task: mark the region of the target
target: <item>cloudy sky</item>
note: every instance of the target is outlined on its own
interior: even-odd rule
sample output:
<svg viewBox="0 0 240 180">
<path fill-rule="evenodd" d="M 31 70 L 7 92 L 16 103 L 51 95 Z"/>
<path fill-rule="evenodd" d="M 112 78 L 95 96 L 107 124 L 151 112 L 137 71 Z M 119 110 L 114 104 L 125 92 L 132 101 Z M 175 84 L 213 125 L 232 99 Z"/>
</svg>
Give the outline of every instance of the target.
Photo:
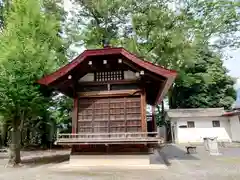
<svg viewBox="0 0 240 180">
<path fill-rule="evenodd" d="M 240 49 L 235 49 L 237 50 L 226 50 L 225 54 L 230 57 L 232 57 L 227 60 L 224 60 L 224 64 L 227 68 L 229 70 L 229 74 L 233 77 L 238 78 L 235 88 L 236 87 L 237 89 L 240 88 Z M 64 0 L 64 7 L 66 10 L 70 10 L 72 6 L 70 2 L 68 1 L 70 0 Z"/>
<path fill-rule="evenodd" d="M 228 60 L 224 60 L 224 63 L 228 70 L 229 70 L 229 74 L 234 77 L 238 78 L 236 86 L 236 88 L 240 88 L 240 50 L 239 48 L 236 50 L 230 50 L 225 52 L 229 55 L 233 57 L 232 58 Z"/>
</svg>

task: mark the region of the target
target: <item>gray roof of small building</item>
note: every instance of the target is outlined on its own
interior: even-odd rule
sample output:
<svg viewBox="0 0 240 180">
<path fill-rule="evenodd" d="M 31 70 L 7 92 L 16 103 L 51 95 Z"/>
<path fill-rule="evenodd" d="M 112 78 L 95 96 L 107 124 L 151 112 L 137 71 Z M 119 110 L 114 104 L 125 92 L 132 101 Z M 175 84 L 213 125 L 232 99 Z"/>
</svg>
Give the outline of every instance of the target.
<svg viewBox="0 0 240 180">
<path fill-rule="evenodd" d="M 188 109 L 170 109 L 166 111 L 166 115 L 170 118 L 176 118 L 193 117 L 216 117 L 221 116 L 225 113 L 224 108 L 190 108 Z"/>
</svg>

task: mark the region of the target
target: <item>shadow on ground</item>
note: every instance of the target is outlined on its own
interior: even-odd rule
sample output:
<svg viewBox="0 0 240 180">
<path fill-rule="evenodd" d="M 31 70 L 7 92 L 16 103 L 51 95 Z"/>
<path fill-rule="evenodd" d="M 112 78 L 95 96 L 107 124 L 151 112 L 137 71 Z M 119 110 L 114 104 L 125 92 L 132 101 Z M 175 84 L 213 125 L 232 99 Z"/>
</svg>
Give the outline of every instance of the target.
<svg viewBox="0 0 240 180">
<path fill-rule="evenodd" d="M 182 148 L 177 146 L 178 145 L 171 144 L 167 144 L 162 148 L 158 151 L 158 152 L 167 166 L 171 165 L 171 163 L 170 161 L 174 159 L 181 160 L 200 160 L 199 158 L 191 154 L 187 154 Z"/>
<path fill-rule="evenodd" d="M 22 162 L 20 163 L 32 166 L 36 166 L 44 164 L 55 163 L 59 163 L 67 161 L 69 161 L 70 157 L 70 155 L 66 154 L 62 155 L 56 155 L 50 156 L 36 157 L 28 159 L 22 159 Z"/>
<path fill-rule="evenodd" d="M 60 153 L 50 154 L 52 153 L 44 154 L 38 154 L 35 152 L 31 152 L 31 155 L 28 154 L 28 156 L 24 156 L 24 154 L 22 155 L 21 160 L 21 164 L 22 164 L 33 167 L 35 166 L 52 163 L 60 163 L 65 161 L 69 161 L 70 157 L 70 153 Z M 7 163 L 8 158 L 8 154 L 6 153 L 0 153 L 0 156 L 1 164 Z"/>
<path fill-rule="evenodd" d="M 166 144 L 165 146 L 158 150 L 153 153 L 155 154 L 150 155 L 150 164 L 165 164 L 168 166 L 172 165 L 171 164 L 171 160 L 200 160 L 198 153 L 197 155 L 193 154 L 186 154 L 186 151 L 184 146 L 180 146 L 173 144 Z M 27 165 L 34 166 L 51 163 L 58 163 L 66 161 L 69 161 L 70 156 L 70 152 L 59 153 L 54 151 L 52 153 L 46 151 L 46 152 L 42 154 L 42 153 L 38 154 L 37 152 L 30 152 L 23 154 L 22 161 L 22 163 Z M 7 157 L 5 153 L 4 154 L 0 153 L 0 159 L 6 159 Z"/>
</svg>

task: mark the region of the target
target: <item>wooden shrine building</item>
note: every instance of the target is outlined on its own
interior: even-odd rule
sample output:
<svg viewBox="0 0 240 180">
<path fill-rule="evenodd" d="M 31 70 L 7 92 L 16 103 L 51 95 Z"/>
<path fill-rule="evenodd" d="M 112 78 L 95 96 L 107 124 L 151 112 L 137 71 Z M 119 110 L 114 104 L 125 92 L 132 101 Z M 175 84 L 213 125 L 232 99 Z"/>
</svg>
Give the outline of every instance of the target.
<svg viewBox="0 0 240 180">
<path fill-rule="evenodd" d="M 147 128 L 146 105 L 154 106 L 162 101 L 177 75 L 175 71 L 169 70 L 151 63 L 143 60 L 132 54 L 123 48 L 115 48 L 107 47 L 102 49 L 86 50 L 72 61 L 68 64 L 51 74 L 44 77 L 37 82 L 43 86 L 46 86 L 58 91 L 74 99 L 74 106 L 72 120 L 72 134 L 59 134 L 57 140 L 58 144 L 72 145 L 75 152 L 80 151 L 87 147 L 89 151 L 93 147 L 99 151 L 108 147 L 120 146 L 131 145 L 137 147 L 155 145 L 161 142 L 161 138 L 157 136 L 156 129 L 156 122 L 152 119 L 150 128 Z"/>
</svg>

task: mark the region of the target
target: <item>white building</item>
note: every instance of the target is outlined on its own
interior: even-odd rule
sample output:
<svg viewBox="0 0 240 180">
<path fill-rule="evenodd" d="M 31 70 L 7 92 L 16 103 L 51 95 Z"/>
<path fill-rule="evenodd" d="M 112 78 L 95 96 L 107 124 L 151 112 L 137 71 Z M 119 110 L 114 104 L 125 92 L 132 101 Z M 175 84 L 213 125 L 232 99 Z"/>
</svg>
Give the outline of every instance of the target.
<svg viewBox="0 0 240 180">
<path fill-rule="evenodd" d="M 202 142 L 204 137 L 217 137 L 218 141 L 227 142 L 231 142 L 233 141 L 240 142 L 240 112 L 234 112 L 226 113 L 223 108 L 198 108 L 194 109 L 171 109 L 167 111 L 166 116 L 166 120 L 170 120 L 171 124 L 171 129 L 173 142 L 178 143 Z"/>
</svg>

